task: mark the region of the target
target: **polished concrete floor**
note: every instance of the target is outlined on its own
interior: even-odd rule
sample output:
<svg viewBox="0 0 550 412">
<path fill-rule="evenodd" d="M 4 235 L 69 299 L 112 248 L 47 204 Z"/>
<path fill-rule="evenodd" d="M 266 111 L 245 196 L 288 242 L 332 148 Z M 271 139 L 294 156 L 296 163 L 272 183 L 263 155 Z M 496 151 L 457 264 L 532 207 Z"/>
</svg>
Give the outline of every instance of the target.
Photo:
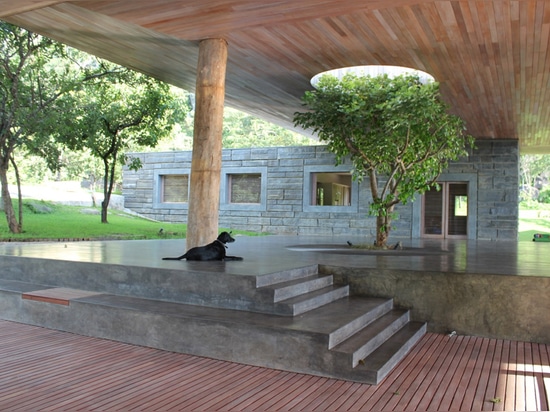
<svg viewBox="0 0 550 412">
<path fill-rule="evenodd" d="M 185 239 L 165 240 L 102 241 L 36 242 L 0 243 L 0 255 L 6 255 L 56 259 L 72 261 L 118 264 L 122 265 L 158 268 L 176 268 L 241 275 L 259 275 L 277 272 L 281 270 L 315 264 L 374 269 L 403 269 L 420 271 L 512 275 L 550 277 L 550 243 L 538 242 L 504 242 L 453 240 L 401 240 L 403 249 L 394 251 L 371 251 L 347 247 L 347 241 L 360 245 L 365 240 L 347 237 L 300 236 L 262 236 L 256 237 L 238 236 L 236 242 L 228 245 L 227 254 L 244 257 L 244 261 L 208 262 L 163 261 L 161 257 L 181 255 L 185 249 Z"/>
</svg>

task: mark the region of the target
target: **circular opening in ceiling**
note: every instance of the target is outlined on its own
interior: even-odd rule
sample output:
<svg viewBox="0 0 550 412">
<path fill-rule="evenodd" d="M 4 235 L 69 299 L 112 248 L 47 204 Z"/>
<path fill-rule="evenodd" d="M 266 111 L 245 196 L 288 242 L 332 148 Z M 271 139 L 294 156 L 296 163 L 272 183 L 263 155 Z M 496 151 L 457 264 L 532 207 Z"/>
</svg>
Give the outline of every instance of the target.
<svg viewBox="0 0 550 412">
<path fill-rule="evenodd" d="M 357 76 L 368 76 L 373 77 L 386 74 L 390 77 L 393 77 L 406 74 L 416 74 L 422 83 L 427 83 L 435 81 L 434 77 L 427 73 L 420 70 L 399 66 L 379 65 L 367 65 L 363 66 L 355 66 L 335 69 L 323 72 L 316 75 L 310 81 L 312 86 L 315 87 L 323 75 L 331 75 L 341 80 L 346 74 L 353 74 Z"/>
</svg>

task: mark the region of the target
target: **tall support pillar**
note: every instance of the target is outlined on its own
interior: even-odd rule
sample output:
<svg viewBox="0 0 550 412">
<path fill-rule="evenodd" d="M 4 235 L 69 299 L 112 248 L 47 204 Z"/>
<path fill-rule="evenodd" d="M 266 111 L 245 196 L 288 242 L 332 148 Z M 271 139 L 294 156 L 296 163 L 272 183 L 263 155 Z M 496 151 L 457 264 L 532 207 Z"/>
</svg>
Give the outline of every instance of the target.
<svg viewBox="0 0 550 412">
<path fill-rule="evenodd" d="M 220 185 L 222 157 L 222 139 L 223 117 L 225 90 L 225 76 L 227 60 L 227 42 L 222 39 L 208 39 L 200 41 L 195 96 L 195 106 L 194 129 L 187 233 L 186 249 L 207 244 L 216 239 L 218 232 Z"/>
</svg>

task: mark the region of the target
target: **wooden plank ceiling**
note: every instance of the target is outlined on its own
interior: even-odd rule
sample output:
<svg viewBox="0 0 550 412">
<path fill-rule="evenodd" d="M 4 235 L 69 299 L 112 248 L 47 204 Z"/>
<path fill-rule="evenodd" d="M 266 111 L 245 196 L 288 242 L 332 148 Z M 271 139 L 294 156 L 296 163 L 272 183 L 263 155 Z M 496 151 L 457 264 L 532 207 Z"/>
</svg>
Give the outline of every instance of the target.
<svg viewBox="0 0 550 412">
<path fill-rule="evenodd" d="M 356 65 L 383 64 L 411 67 L 429 72 L 441 83 L 442 93 L 454 112 L 466 120 L 469 132 L 478 138 L 499 139 L 518 139 L 522 153 L 550 153 L 550 52 L 550 1 L 544 0 L 78 0 L 72 1 L 40 0 L 0 0 L 0 18 L 99 56 L 141 71 L 188 90 L 194 90 L 199 39 L 221 37 L 229 42 L 226 104 L 291 128 L 293 113 L 301 108 L 300 97 L 311 87 L 309 81 L 312 76 L 328 69 Z"/>
</svg>

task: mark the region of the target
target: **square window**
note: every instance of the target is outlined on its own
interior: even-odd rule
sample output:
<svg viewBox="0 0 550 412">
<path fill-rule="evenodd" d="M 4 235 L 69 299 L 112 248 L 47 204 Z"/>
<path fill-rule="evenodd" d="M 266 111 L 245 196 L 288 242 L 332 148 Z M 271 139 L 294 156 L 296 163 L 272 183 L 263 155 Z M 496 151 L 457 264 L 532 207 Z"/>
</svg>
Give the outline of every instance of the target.
<svg viewBox="0 0 550 412">
<path fill-rule="evenodd" d="M 161 203 L 187 203 L 189 199 L 189 175 L 183 174 L 184 175 L 173 174 L 169 175 L 165 175 L 161 176 Z"/>
<path fill-rule="evenodd" d="M 324 172 L 320 173 L 311 173 L 311 187 L 313 191 L 311 195 L 311 205 L 316 206 L 350 206 L 352 202 L 351 196 L 352 194 L 352 176 L 350 173 L 336 172 Z"/>
<path fill-rule="evenodd" d="M 237 204 L 261 204 L 262 176 L 258 173 L 252 173 L 248 174 L 227 174 L 228 182 L 228 203 Z"/>
</svg>

